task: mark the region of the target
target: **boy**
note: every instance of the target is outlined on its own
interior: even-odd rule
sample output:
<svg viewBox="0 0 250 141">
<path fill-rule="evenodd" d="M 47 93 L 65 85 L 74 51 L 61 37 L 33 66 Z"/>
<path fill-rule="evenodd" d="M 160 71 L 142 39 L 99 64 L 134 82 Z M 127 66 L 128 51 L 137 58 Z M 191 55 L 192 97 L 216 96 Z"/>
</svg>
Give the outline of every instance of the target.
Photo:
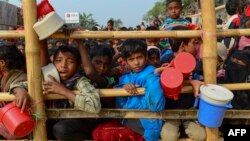
<svg viewBox="0 0 250 141">
<path fill-rule="evenodd" d="M 154 67 L 147 64 L 147 45 L 143 41 L 130 39 L 124 42 L 121 51 L 121 56 L 126 62 L 131 71 L 125 74 L 120 78 L 119 83 L 125 90 L 131 94 L 137 94 L 136 87 L 145 87 L 145 95 L 143 96 L 125 97 L 121 97 L 117 98 L 117 105 L 119 108 L 134 109 L 148 109 L 154 112 L 158 112 L 164 109 L 165 102 L 165 98 L 159 82 L 159 76 L 154 74 Z M 139 125 L 143 131 L 143 135 L 146 140 L 155 141 L 159 140 L 159 135 L 161 130 L 162 124 L 162 120 L 154 119 L 139 119 Z M 128 123 L 132 122 L 137 122 L 134 120 L 124 120 L 124 125 L 130 128 L 135 130 L 136 127 L 130 125 L 134 125 Z"/>
<path fill-rule="evenodd" d="M 186 26 L 191 23 L 189 21 L 185 19 L 180 17 L 182 8 L 182 1 L 180 0 L 167 0 L 166 4 L 166 8 L 168 16 L 161 26 L 161 30 L 172 30 L 173 27 L 181 25 Z M 169 41 L 166 39 L 162 40 L 160 43 L 161 48 L 162 47 L 164 47 L 164 49 L 162 49 L 161 55 L 161 59 L 165 57 L 167 55 L 171 53 L 173 53 L 169 50 L 170 46 Z"/>
<path fill-rule="evenodd" d="M 183 125 L 185 132 L 188 136 L 190 138 L 193 140 L 198 141 L 202 141 L 206 139 L 206 135 L 205 128 L 200 125 L 197 121 L 193 120 L 179 120 L 173 119 L 171 120 L 166 120 L 162 128 L 161 135 L 161 139 L 164 141 L 173 141 L 178 140 L 178 139 L 180 135 L 180 126 Z M 193 95 L 187 94 L 181 94 L 179 98 L 180 99 L 176 101 L 166 97 L 166 101 L 168 101 L 168 104 L 164 106 L 167 109 L 188 109 L 193 107 L 194 100 L 195 96 L 198 96 L 199 90 L 200 85 L 204 83 L 202 82 L 197 80 L 187 79 L 189 80 L 185 80 L 184 85 L 189 85 L 191 84 L 194 90 L 194 97 Z M 170 63 L 179 53 L 183 52 L 187 52 L 195 56 L 196 54 L 196 46 L 197 42 L 195 38 L 170 38 L 169 40 L 173 51 L 173 53 L 168 55 L 163 59 L 161 63 Z M 188 27 L 182 26 L 176 26 L 171 30 L 190 30 Z"/>
<path fill-rule="evenodd" d="M 129 39 L 124 42 L 121 48 L 121 56 L 125 61 L 131 71 L 126 73 L 120 77 L 119 82 L 119 86 L 125 89 L 129 93 L 135 95 L 131 97 L 120 97 L 116 99 L 116 103 L 118 108 L 131 109 L 148 109 L 154 112 L 158 112 L 164 109 L 165 103 L 165 98 L 159 82 L 159 75 L 154 74 L 155 69 L 152 65 L 147 65 L 147 47 L 146 43 L 140 40 L 136 39 Z M 132 130 L 137 133 L 144 136 L 142 137 L 147 141 L 158 141 L 160 133 L 162 126 L 163 120 L 157 119 L 122 119 L 122 125 L 126 128 Z M 141 87 L 145 88 L 145 94 L 142 96 L 136 96 L 137 92 L 136 87 Z M 101 132 L 107 132 L 104 127 Z M 118 137 L 115 139 L 119 140 L 123 137 Z M 122 134 L 122 130 L 121 132 L 115 132 L 118 134 Z M 129 137 L 136 140 L 140 140 L 133 137 Z M 111 134 L 110 136 L 116 136 Z M 97 132 L 93 134 L 98 134 Z"/>
<path fill-rule="evenodd" d="M 168 16 L 162 25 L 161 28 L 165 30 L 170 30 L 175 26 L 180 25 L 184 25 L 184 26 L 188 24 L 190 24 L 190 22 L 189 21 L 185 19 L 180 17 L 182 8 L 182 1 L 180 0 L 167 0 L 166 5 L 167 12 Z"/>
</svg>

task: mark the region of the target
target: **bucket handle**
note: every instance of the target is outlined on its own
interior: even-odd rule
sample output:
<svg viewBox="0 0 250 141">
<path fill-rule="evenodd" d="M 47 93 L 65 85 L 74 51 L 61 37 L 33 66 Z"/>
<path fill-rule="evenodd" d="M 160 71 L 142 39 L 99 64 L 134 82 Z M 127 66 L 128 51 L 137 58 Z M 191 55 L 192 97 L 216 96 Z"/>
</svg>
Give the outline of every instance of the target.
<svg viewBox="0 0 250 141">
<path fill-rule="evenodd" d="M 231 102 L 230 102 L 226 104 L 225 107 L 231 109 L 232 107 L 232 106 Z"/>
<path fill-rule="evenodd" d="M 197 97 L 196 97 L 194 102 L 193 107 L 197 108 L 199 103 L 199 98 L 200 100 L 199 96 Z M 225 107 L 229 109 L 233 108 L 231 102 L 227 103 L 226 105 L 222 105 Z"/>
</svg>

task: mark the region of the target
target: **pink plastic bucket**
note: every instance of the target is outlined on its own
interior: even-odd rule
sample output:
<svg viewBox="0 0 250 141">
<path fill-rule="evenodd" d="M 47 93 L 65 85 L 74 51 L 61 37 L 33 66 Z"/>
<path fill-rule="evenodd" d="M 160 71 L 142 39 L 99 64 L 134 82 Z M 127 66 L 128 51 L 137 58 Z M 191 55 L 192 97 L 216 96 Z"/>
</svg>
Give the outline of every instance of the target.
<svg viewBox="0 0 250 141">
<path fill-rule="evenodd" d="M 37 7 L 37 18 L 39 18 L 48 14 L 49 13 L 54 11 L 54 9 L 51 5 L 48 0 L 44 0 L 38 4 Z"/>
<path fill-rule="evenodd" d="M 12 135 L 18 138 L 23 137 L 27 135 L 32 131 L 35 124 L 34 119 L 30 116 L 28 111 L 23 111 L 21 114 L 21 109 L 14 104 L 13 102 L 8 104 L 7 105 L 0 109 L 0 120 L 3 124 L 8 130 Z"/>
<path fill-rule="evenodd" d="M 181 52 L 183 53 L 179 53 L 174 59 L 174 60 L 171 61 L 170 66 L 174 67 L 178 69 L 182 72 L 184 78 L 188 78 L 194 69 L 195 69 L 196 65 L 196 61 L 193 55 L 189 53 L 185 52 Z"/>
<path fill-rule="evenodd" d="M 181 91 L 183 80 L 183 76 L 181 72 L 178 69 L 171 67 L 169 68 L 164 69 L 162 73 L 161 74 L 160 79 L 160 83 L 163 89 L 164 93 L 167 98 L 172 98 L 170 99 L 178 100 L 179 96 L 179 95 Z"/>
</svg>

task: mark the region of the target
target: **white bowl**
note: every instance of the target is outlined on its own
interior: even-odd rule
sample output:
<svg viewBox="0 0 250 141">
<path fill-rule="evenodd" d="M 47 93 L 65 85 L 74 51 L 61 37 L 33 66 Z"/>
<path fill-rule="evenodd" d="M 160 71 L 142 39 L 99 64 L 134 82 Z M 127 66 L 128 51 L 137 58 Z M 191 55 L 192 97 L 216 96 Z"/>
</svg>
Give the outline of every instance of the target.
<svg viewBox="0 0 250 141">
<path fill-rule="evenodd" d="M 46 66 L 42 67 L 42 71 L 43 79 L 45 82 L 52 81 L 50 77 L 49 76 L 49 75 L 53 76 L 56 80 L 58 82 L 60 82 L 60 77 L 58 72 L 55 66 L 53 66 L 55 65 L 51 63 Z"/>
<path fill-rule="evenodd" d="M 48 13 L 42 20 L 41 20 L 35 23 L 33 27 L 39 37 L 39 40 L 42 40 L 48 37 L 54 33 L 63 26 L 64 22 L 64 20 L 60 18 L 60 17 L 57 13 L 53 12 Z"/>
</svg>

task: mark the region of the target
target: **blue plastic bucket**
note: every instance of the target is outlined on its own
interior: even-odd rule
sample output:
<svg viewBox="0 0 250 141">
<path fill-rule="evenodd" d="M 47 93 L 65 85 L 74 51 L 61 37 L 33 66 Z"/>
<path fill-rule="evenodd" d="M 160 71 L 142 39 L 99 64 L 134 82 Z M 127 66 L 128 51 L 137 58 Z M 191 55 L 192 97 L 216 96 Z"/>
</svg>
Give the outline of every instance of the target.
<svg viewBox="0 0 250 141">
<path fill-rule="evenodd" d="M 203 96 L 200 96 L 199 102 L 198 119 L 198 120 L 201 124 L 210 128 L 217 128 L 221 126 L 225 113 L 228 108 L 232 108 L 232 106 L 230 102 L 226 104 L 215 104 L 208 102 L 201 97 Z"/>
</svg>

